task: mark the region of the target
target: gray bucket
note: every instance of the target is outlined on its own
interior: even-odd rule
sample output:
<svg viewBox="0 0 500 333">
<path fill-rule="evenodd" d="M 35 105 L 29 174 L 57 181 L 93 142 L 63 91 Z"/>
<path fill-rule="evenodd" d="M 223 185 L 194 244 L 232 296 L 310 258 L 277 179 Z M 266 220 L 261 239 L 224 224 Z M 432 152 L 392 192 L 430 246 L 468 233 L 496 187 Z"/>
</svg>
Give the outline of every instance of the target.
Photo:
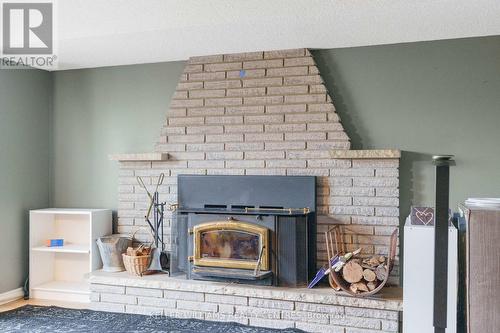
<svg viewBox="0 0 500 333">
<path fill-rule="evenodd" d="M 103 270 L 107 272 L 119 272 L 125 270 L 122 257 L 122 253 L 125 253 L 128 247 L 132 245 L 132 237 L 128 235 L 115 234 L 113 235 L 101 237 L 97 240 L 97 244 L 99 249 L 103 264 Z"/>
</svg>

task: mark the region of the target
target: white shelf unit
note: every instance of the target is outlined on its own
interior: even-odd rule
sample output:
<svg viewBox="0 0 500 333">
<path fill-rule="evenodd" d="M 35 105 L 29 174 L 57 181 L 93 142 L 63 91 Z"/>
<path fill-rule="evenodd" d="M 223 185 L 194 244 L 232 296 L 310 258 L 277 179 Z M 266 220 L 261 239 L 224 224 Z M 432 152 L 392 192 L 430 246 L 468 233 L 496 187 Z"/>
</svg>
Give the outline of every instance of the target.
<svg viewBox="0 0 500 333">
<path fill-rule="evenodd" d="M 77 302 L 89 302 L 89 285 L 87 279 L 89 273 L 101 268 L 102 264 L 96 242 L 98 238 L 112 233 L 112 219 L 111 210 L 103 209 L 42 209 L 30 211 L 30 226 L 29 243 L 30 247 L 29 272 L 30 298 L 68 301 Z M 56 238 L 64 238 L 64 246 L 56 247 L 49 247 L 45 245 L 46 240 Z"/>
</svg>

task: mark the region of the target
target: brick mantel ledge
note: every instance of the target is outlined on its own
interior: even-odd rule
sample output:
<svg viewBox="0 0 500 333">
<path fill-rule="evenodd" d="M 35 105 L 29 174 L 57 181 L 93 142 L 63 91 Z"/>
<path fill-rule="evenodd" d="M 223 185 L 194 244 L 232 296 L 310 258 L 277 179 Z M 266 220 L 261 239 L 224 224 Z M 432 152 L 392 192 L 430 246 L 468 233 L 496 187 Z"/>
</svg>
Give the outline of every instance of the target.
<svg viewBox="0 0 500 333">
<path fill-rule="evenodd" d="M 334 150 L 330 151 L 331 157 L 335 159 L 399 159 L 401 156 L 401 151 L 393 149 L 370 149 L 368 150 Z"/>
<path fill-rule="evenodd" d="M 115 154 L 109 155 L 109 159 L 115 161 L 125 162 L 142 161 L 164 161 L 168 160 L 169 156 L 167 153 L 126 153 L 124 154 Z"/>
</svg>

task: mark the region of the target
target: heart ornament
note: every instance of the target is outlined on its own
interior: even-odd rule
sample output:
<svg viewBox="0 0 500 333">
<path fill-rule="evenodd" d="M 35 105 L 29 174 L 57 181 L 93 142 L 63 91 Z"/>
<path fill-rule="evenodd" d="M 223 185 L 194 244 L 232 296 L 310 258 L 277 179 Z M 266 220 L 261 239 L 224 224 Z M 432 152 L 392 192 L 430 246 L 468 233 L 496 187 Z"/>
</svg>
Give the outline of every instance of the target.
<svg viewBox="0 0 500 333">
<path fill-rule="evenodd" d="M 411 222 L 412 225 L 434 225 L 434 209 L 430 207 L 412 207 Z"/>
</svg>

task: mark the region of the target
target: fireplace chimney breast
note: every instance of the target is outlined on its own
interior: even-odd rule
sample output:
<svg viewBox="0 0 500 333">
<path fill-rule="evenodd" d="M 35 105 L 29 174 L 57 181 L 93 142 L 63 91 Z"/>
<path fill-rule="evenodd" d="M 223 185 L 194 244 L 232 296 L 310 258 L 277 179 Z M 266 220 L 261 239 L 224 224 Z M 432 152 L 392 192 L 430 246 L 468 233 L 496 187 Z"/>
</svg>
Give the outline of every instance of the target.
<svg viewBox="0 0 500 333">
<path fill-rule="evenodd" d="M 160 188 L 160 198 L 168 203 L 177 203 L 177 176 L 183 174 L 218 175 L 246 175 L 317 176 L 316 210 L 318 226 L 317 256 L 320 264 L 327 261 L 323 233 L 329 224 L 345 225 L 347 249 L 354 249 L 361 246 L 366 254 L 387 252 L 391 231 L 399 226 L 399 155 L 386 155 L 339 157 L 343 153 L 332 155 L 332 150 L 343 152 L 350 150 L 350 140 L 344 129 L 312 56 L 308 49 L 285 50 L 191 57 L 187 63 L 173 97 L 155 149 L 156 153 L 168 154 L 168 160 L 150 161 L 125 161 L 120 163 L 120 176 L 118 226 L 119 232 L 131 232 L 143 225 L 147 198 L 135 182 L 135 176 L 141 176 L 153 183 L 161 171 L 166 175 L 164 183 Z M 397 262 L 390 282 L 398 284 L 398 266 Z M 138 236 L 148 240 L 148 234 L 139 232 Z"/>
</svg>

